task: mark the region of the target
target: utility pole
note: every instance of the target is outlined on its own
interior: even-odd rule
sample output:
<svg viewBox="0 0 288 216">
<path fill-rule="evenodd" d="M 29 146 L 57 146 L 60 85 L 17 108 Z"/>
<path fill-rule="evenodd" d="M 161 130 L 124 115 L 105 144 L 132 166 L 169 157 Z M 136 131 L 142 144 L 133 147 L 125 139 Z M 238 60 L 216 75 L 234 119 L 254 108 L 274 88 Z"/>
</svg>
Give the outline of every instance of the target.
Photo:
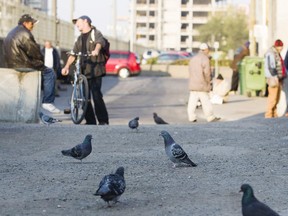
<svg viewBox="0 0 288 216">
<path fill-rule="evenodd" d="M 57 17 L 57 0 L 52 0 L 52 15 L 54 18 L 54 22 L 55 36 L 54 41 L 55 39 L 55 46 L 58 47 L 59 43 L 58 45 L 59 41 L 58 43 L 58 27 L 59 21 Z"/>
</svg>

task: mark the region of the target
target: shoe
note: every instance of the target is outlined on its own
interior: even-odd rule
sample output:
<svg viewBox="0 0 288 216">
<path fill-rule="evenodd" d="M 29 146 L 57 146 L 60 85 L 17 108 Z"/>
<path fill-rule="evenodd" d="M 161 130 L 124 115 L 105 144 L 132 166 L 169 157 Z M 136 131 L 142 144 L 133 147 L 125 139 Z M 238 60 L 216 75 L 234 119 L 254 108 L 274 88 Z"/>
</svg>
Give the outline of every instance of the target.
<svg viewBox="0 0 288 216">
<path fill-rule="evenodd" d="M 52 113 L 60 113 L 62 112 L 51 103 L 42 103 L 42 108 Z"/>
<path fill-rule="evenodd" d="M 69 108 L 65 108 L 64 110 L 64 114 L 70 114 L 71 113 L 71 109 Z"/>
<path fill-rule="evenodd" d="M 108 125 L 108 123 L 104 122 L 99 122 L 99 125 Z"/>
<path fill-rule="evenodd" d="M 220 120 L 222 118 L 218 117 L 216 117 L 210 121 L 208 122 L 215 122 Z"/>
<path fill-rule="evenodd" d="M 192 121 L 189 122 L 196 123 L 197 121 L 197 119 L 196 119 Z"/>
</svg>

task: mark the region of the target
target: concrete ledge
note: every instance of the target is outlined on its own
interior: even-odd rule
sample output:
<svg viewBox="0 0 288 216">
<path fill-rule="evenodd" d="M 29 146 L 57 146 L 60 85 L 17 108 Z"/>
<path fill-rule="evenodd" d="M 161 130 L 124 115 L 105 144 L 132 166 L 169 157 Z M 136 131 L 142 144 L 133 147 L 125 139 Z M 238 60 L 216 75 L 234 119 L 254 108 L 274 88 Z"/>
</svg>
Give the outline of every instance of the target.
<svg viewBox="0 0 288 216">
<path fill-rule="evenodd" d="M 159 65 L 161 64 L 156 64 L 154 65 L 141 65 L 141 68 L 144 73 L 154 74 L 158 76 L 170 76 L 174 78 L 188 78 L 189 76 L 188 65 L 172 65 L 166 64 Z M 219 73 L 221 73 L 224 78 L 229 80 L 230 81 L 231 81 L 232 71 L 229 67 L 219 67 Z"/>
<path fill-rule="evenodd" d="M 29 72 L 18 72 L 13 69 L 4 68 L 0 68 L 0 78 L 1 76 L 0 85 L 0 122 L 15 122 L 32 123 L 36 123 L 39 121 L 38 114 L 40 104 L 41 84 L 41 72 L 37 71 Z"/>
</svg>

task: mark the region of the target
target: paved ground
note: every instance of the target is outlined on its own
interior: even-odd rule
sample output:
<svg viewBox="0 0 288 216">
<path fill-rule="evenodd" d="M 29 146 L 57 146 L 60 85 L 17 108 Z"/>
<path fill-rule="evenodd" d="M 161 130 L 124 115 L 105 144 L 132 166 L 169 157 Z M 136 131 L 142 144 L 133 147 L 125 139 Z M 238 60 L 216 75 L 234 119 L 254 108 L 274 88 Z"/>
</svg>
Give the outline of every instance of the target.
<svg viewBox="0 0 288 216">
<path fill-rule="evenodd" d="M 241 196 L 238 192 L 241 184 L 248 183 L 253 186 L 256 196 L 283 216 L 288 215 L 288 170 L 287 166 L 288 158 L 287 118 L 263 119 L 266 98 L 247 98 L 239 95 L 231 96 L 227 104 L 214 106 L 216 112 L 223 120 L 215 123 L 206 123 L 200 114 L 198 124 L 187 123 L 186 110 L 185 80 L 164 78 L 137 77 L 119 81 L 118 85 L 105 91 L 105 98 L 111 119 L 111 125 L 104 126 L 73 125 L 66 115 L 58 115 L 65 122 L 49 126 L 41 124 L 20 124 L 0 123 L 0 215 L 141 215 L 163 215 L 228 216 L 241 215 Z M 127 187 L 119 203 L 110 208 L 98 197 L 93 196 L 102 177 L 114 171 L 119 166 L 124 166 Z M 167 130 L 184 149 L 193 161 L 199 165 L 195 168 L 189 167 L 180 167 L 174 168 L 165 155 L 163 139 L 159 136 L 160 130 Z M 82 163 L 61 155 L 61 150 L 69 148 L 82 141 L 86 134 L 92 134 L 93 152 Z M 130 130 L 127 126 L 127 121 L 138 113 L 142 119 L 138 132 Z M 171 125 L 154 125 L 151 113 L 157 110 Z M 58 106 L 66 106 L 65 95 L 57 99 Z M 170 95 L 170 100 L 163 98 L 163 91 Z M 136 90 L 132 82 L 141 86 L 141 90 Z M 151 102 L 151 92 L 157 102 Z"/>
</svg>

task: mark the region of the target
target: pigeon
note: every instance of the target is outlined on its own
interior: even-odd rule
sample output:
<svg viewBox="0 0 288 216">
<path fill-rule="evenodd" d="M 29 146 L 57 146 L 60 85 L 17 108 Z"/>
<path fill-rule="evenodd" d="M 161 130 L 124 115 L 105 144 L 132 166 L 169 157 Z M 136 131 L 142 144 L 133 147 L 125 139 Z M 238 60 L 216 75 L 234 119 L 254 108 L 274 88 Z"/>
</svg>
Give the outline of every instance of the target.
<svg viewBox="0 0 288 216">
<path fill-rule="evenodd" d="M 280 216 L 280 215 L 271 209 L 271 208 L 257 200 L 257 199 L 254 195 L 252 187 L 248 184 L 244 184 L 242 185 L 241 186 L 241 190 L 238 192 L 243 192 L 242 203 L 242 212 L 243 216 Z"/>
<path fill-rule="evenodd" d="M 56 119 L 44 114 L 45 113 L 39 112 L 39 117 L 44 124 L 48 125 L 58 122 L 63 122 L 60 120 Z"/>
<path fill-rule="evenodd" d="M 153 113 L 153 117 L 156 124 L 167 124 L 169 123 L 165 122 L 162 118 L 157 115 L 157 113 Z"/>
<path fill-rule="evenodd" d="M 189 159 L 188 155 L 186 153 L 179 144 L 175 143 L 174 139 L 171 136 L 167 131 L 161 131 L 160 135 L 164 138 L 165 147 L 165 151 L 169 159 L 174 163 L 174 167 L 176 167 L 176 164 L 184 163 L 189 165 L 193 167 L 196 167 L 197 165 Z"/>
<path fill-rule="evenodd" d="M 100 196 L 108 205 L 110 207 L 109 201 L 119 202 L 118 201 L 120 197 L 124 192 L 126 187 L 126 185 L 124 177 L 124 169 L 123 167 L 119 167 L 116 171 L 115 174 L 111 174 L 104 176 L 100 183 L 99 182 L 99 187 L 94 195 L 96 196 Z"/>
<path fill-rule="evenodd" d="M 62 150 L 61 153 L 65 156 L 70 156 L 74 158 L 82 161 L 82 159 L 86 158 L 92 151 L 92 147 L 91 143 L 92 135 L 87 135 L 84 140 L 83 143 L 79 144 L 72 148 L 67 150 Z"/>
<path fill-rule="evenodd" d="M 138 120 L 139 122 L 139 117 L 135 117 L 134 119 L 130 120 L 128 124 L 129 128 L 131 128 L 133 130 L 134 129 L 138 130 L 139 123 Z"/>
</svg>

